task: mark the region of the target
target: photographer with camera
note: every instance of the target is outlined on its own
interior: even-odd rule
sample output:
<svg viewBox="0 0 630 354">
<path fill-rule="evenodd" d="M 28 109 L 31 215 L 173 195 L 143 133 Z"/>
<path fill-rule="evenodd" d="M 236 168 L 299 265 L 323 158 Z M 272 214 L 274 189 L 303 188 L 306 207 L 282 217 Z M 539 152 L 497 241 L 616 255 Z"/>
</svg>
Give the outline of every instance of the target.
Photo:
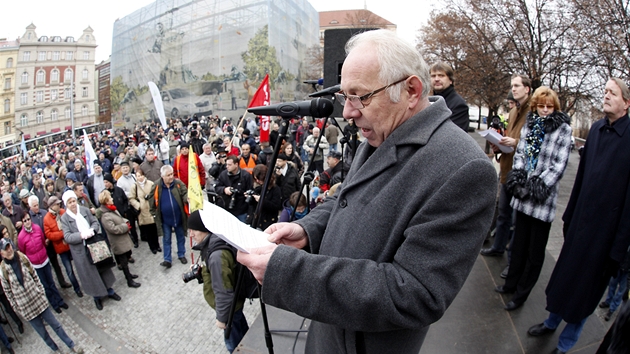
<svg viewBox="0 0 630 354">
<path fill-rule="evenodd" d="M 278 222 L 278 217 L 279 213 L 282 209 L 282 193 L 280 188 L 275 183 L 276 176 L 272 173 L 262 206 L 260 218 L 258 226 L 261 230 L 265 230 L 269 226 L 274 223 Z M 264 165 L 258 165 L 253 169 L 252 176 L 256 187 L 252 190 L 245 192 L 246 197 L 246 202 L 250 205 L 247 221 L 248 224 L 252 224 L 256 209 L 259 202 L 268 168 Z"/>
<path fill-rule="evenodd" d="M 195 264 L 191 266 L 191 270 L 182 275 L 184 282 L 188 282 L 194 279 L 203 284 L 203 291 L 205 300 L 216 312 L 216 326 L 221 329 L 225 329 L 228 321 L 230 306 L 233 300 L 236 281 L 236 250 L 208 230 L 203 223 L 199 211 L 192 212 L 188 220 L 189 233 L 195 244 L 192 249 L 201 251 L 200 259 L 205 263 L 205 267 Z M 244 336 L 249 328 L 243 312 L 244 297 L 236 303 L 232 327 L 229 338 L 225 338 L 225 345 L 231 354 Z"/>
<path fill-rule="evenodd" d="M 245 200 L 244 192 L 253 189 L 253 183 L 252 176 L 245 171 L 239 168 L 239 160 L 237 156 L 229 155 L 226 160 L 226 170 L 220 173 L 215 186 L 215 190 L 224 200 L 224 205 L 227 206 L 227 210 L 241 221 L 245 223 L 247 216 L 248 206 Z"/>
</svg>

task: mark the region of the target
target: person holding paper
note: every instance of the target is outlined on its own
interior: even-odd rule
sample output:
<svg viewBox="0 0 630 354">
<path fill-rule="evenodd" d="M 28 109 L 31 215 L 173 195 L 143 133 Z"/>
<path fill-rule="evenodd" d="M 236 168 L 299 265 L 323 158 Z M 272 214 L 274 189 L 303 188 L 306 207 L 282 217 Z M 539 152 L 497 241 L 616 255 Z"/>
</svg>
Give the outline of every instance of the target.
<svg viewBox="0 0 630 354">
<path fill-rule="evenodd" d="M 486 186 L 496 184 L 496 173 L 487 157 L 472 138 L 449 120 L 451 113 L 442 97 L 429 97 L 430 83 L 429 68 L 415 48 L 386 29 L 360 33 L 346 43 L 347 57 L 342 68 L 341 91 L 336 97 L 344 107 L 343 116 L 354 120 L 366 141 L 359 146 L 346 179 L 333 195 L 303 218 L 295 222 L 274 224 L 266 230 L 270 241 L 278 244 L 251 249 L 249 254 L 238 252 L 237 260 L 249 268 L 262 285 L 262 298 L 267 304 L 291 311 L 312 320 L 307 338 L 306 353 L 418 353 L 431 324 L 439 320 L 460 290 L 474 263 L 492 218 L 496 191 Z"/>
<path fill-rule="evenodd" d="M 511 206 L 516 212 L 515 233 L 511 248 L 510 268 L 504 285 L 496 288 L 499 293 L 515 293 L 505 307 L 509 312 L 523 305 L 537 281 L 545 258 L 545 249 L 555 212 L 559 183 L 564 173 L 570 153 L 570 139 L 572 131 L 570 124 L 570 117 L 560 111 L 560 104 L 556 93 L 548 87 L 541 86 L 534 93 L 530 101 L 530 112 L 521 131 L 521 137 L 514 158 L 513 169 L 508 175 L 506 185 L 507 191 L 513 195 Z"/>
<path fill-rule="evenodd" d="M 495 240 L 491 247 L 482 249 L 480 253 L 484 256 L 501 257 L 505 251 L 506 247 L 513 235 L 513 212 L 510 202 L 512 198 L 512 194 L 506 188 L 506 181 L 508 173 L 512 170 L 514 151 L 510 153 L 502 153 L 499 160 L 500 166 L 499 178 L 500 182 L 500 188 L 498 206 L 498 214 L 496 224 Z M 503 145 L 511 147 L 515 149 L 519 141 L 522 128 L 530 111 L 529 102 L 531 90 L 531 81 L 527 76 L 521 75 L 517 75 L 512 78 L 511 83 L 512 87 L 511 91 L 513 96 L 517 103 L 515 107 L 510 111 L 508 119 L 508 125 L 505 131 L 505 135 L 500 142 Z M 503 278 L 507 275 L 509 264 L 501 274 Z M 496 154 L 500 152 L 499 148 L 493 145 L 493 149 Z"/>
</svg>

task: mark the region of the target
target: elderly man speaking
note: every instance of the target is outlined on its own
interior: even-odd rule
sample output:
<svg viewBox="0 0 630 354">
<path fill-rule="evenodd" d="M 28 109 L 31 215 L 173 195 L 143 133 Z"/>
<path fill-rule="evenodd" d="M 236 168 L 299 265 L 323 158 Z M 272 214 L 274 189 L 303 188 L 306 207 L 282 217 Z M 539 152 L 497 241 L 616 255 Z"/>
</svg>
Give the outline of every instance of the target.
<svg viewBox="0 0 630 354">
<path fill-rule="evenodd" d="M 251 250 L 250 254 L 239 252 L 238 261 L 247 266 L 262 285 L 262 298 L 266 303 L 312 319 L 306 346 L 306 353 L 418 353 L 430 325 L 440 319 L 463 285 L 476 259 L 491 220 L 496 191 L 486 187 L 497 183 L 495 170 L 477 143 L 448 119 L 451 113 L 442 98 L 429 97 L 430 79 L 428 67 L 415 48 L 388 30 L 363 32 L 350 39 L 346 46 L 347 57 L 342 68 L 341 91 L 336 96 L 344 106 L 343 117 L 354 119 L 366 140 L 358 149 L 348 176 L 335 194 L 298 222 L 273 224 L 267 230 L 269 240 L 277 244 Z M 309 253 L 300 250 L 308 246 Z"/>
</svg>

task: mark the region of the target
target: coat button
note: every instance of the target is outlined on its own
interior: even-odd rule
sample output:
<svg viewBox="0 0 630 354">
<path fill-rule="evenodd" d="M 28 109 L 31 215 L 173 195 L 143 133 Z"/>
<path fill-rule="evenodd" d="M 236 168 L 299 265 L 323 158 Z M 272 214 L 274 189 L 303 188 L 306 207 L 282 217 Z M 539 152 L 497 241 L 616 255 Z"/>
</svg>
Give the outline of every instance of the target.
<svg viewBox="0 0 630 354">
<path fill-rule="evenodd" d="M 347 201 L 346 199 L 342 199 L 339 204 L 339 205 L 341 208 L 345 208 L 347 205 Z"/>
</svg>

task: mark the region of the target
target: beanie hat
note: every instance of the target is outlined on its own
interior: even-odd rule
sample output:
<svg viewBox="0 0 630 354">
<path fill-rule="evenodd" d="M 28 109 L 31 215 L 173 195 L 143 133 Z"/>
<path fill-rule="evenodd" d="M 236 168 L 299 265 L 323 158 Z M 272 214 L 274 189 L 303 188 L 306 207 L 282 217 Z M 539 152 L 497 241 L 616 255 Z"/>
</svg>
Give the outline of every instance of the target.
<svg viewBox="0 0 630 354">
<path fill-rule="evenodd" d="M 115 181 L 113 177 L 110 173 L 105 173 L 107 174 L 104 174 L 103 178 L 105 181 L 109 181 L 110 183 L 115 184 Z"/>
<path fill-rule="evenodd" d="M 200 215 L 199 210 L 195 210 L 188 218 L 187 223 L 188 228 L 192 230 L 202 231 L 206 232 L 210 232 L 205 226 L 202 220 Z"/>
</svg>

